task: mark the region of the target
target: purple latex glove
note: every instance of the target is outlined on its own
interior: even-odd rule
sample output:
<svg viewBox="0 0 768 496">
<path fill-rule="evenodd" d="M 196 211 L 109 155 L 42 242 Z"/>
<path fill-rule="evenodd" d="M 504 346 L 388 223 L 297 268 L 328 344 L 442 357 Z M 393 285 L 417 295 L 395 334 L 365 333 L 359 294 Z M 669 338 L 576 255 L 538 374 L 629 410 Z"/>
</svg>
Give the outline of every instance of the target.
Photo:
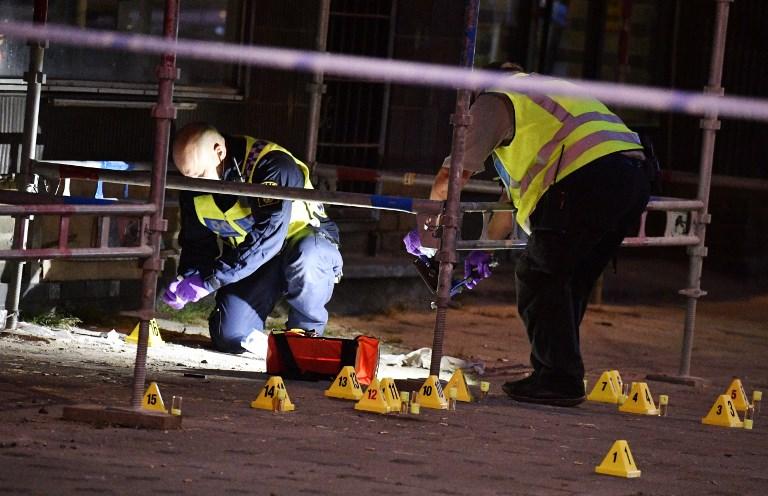
<svg viewBox="0 0 768 496">
<path fill-rule="evenodd" d="M 176 296 L 186 302 L 197 302 L 211 292 L 205 288 L 202 278 L 199 275 L 195 274 L 185 278 L 180 282 L 178 284 L 175 291 Z"/>
<path fill-rule="evenodd" d="M 410 254 L 417 257 L 424 255 L 431 258 L 436 254 L 436 250 L 431 248 L 423 247 L 418 231 L 414 229 L 406 234 L 406 235 L 403 239 L 406 251 Z"/>
<path fill-rule="evenodd" d="M 478 284 L 480 280 L 490 277 L 492 273 L 490 269 L 493 262 L 492 255 L 484 251 L 476 251 L 471 252 L 466 258 L 464 262 L 464 276 L 468 279 L 465 285 L 468 289 L 472 289 Z"/>
<path fill-rule="evenodd" d="M 176 294 L 177 287 L 181 281 L 173 281 L 168 287 L 163 294 L 162 299 L 168 306 L 176 310 L 180 310 L 184 307 L 187 302 L 181 298 Z"/>
</svg>

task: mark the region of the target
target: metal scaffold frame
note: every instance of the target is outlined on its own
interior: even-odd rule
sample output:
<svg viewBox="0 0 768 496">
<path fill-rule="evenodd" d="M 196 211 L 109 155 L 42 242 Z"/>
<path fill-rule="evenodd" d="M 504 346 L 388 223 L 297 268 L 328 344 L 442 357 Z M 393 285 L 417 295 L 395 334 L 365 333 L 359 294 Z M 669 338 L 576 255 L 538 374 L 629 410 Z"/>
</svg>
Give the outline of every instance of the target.
<svg viewBox="0 0 768 496">
<path fill-rule="evenodd" d="M 41 87 L 45 80 L 42 65 L 45 42 L 30 41 L 31 53 L 29 70 L 25 75 L 28 85 L 22 168 L 17 192 L 0 192 L 0 215 L 15 216 L 16 224 L 13 249 L 0 251 L 0 258 L 19 261 L 8 323 L 9 329 L 17 326 L 23 260 L 46 258 L 139 258 L 142 262 L 142 283 L 141 306 L 137 313 L 141 321 L 130 406 L 135 410 L 140 410 L 146 376 L 146 355 L 150 320 L 155 314 L 156 286 L 162 263 L 160 256 L 160 237 L 167 227 L 163 216 L 165 189 L 182 189 L 289 200 L 297 199 L 364 208 L 385 209 L 415 214 L 442 215 L 442 244 L 439 252 L 440 272 L 430 374 L 438 375 L 442 354 L 452 270 L 457 261 L 457 249 L 511 249 L 524 247 L 524 241 L 459 240 L 463 212 L 483 211 L 486 221 L 491 210 L 510 210 L 510 205 L 491 203 L 459 203 L 466 129 L 470 122 L 469 109 L 470 89 L 458 89 L 455 111 L 451 118 L 453 133 L 448 199 L 445 203 L 415 198 L 261 186 L 252 184 L 225 183 L 167 175 L 170 123 L 177 116 L 172 100 L 175 81 L 178 77 L 175 51 L 164 52 L 157 69 L 158 99 L 151 113 L 155 123 L 154 161 L 151 172 L 100 170 L 35 160 L 34 154 Z M 706 255 L 705 236 L 710 217 L 708 210 L 715 137 L 720 125 L 717 111 L 710 111 L 700 122 L 703 134 L 697 198 L 693 200 L 653 199 L 647 210 L 689 212 L 691 229 L 681 236 L 655 238 L 646 236 L 642 228 L 637 237 L 625 239 L 626 246 L 687 246 L 690 260 L 688 286 L 680 292 L 687 298 L 681 360 L 677 375 L 658 377 L 685 383 L 697 381 L 689 375 L 697 301 L 705 293 L 700 286 L 703 259 Z M 85 205 L 68 203 L 34 194 L 33 174 L 56 178 L 73 178 L 129 184 L 150 185 L 149 199 L 140 205 L 123 202 Z M 713 0 L 718 5 L 707 94 L 722 96 L 722 71 L 728 14 L 731 0 Z M 72 248 L 67 246 L 69 217 L 81 214 L 101 216 L 102 234 L 96 247 Z M 58 243 L 57 248 L 27 249 L 26 241 L 30 215 L 60 215 Z M 107 237 L 110 216 L 129 215 L 142 219 L 138 247 L 110 247 Z M 466 5 L 462 67 L 472 68 L 480 0 L 467 0 Z M 323 83 L 322 71 L 314 71 L 308 139 L 309 152 L 313 163 Z M 177 40 L 179 0 L 166 0 L 163 36 L 168 40 Z M 316 47 L 324 51 L 329 0 L 322 0 Z M 430 183 L 429 178 L 377 171 L 376 180 Z M 36 0 L 34 20 L 42 25 L 46 22 L 47 0 Z M 498 187 L 471 181 L 470 187 L 490 191 Z M 329 168 L 318 163 L 316 173 L 335 174 Z"/>
</svg>

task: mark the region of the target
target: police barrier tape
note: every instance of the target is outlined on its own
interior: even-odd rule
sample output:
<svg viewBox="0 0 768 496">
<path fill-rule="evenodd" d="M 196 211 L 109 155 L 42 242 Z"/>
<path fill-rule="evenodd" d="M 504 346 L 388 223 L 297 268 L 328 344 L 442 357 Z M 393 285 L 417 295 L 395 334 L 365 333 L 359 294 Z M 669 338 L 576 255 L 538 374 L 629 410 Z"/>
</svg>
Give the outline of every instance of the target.
<svg viewBox="0 0 768 496">
<path fill-rule="evenodd" d="M 701 115 L 768 121 L 768 100 L 654 88 L 634 85 L 550 78 L 538 75 L 530 78 L 509 78 L 507 74 L 496 71 L 474 70 L 442 65 L 260 46 L 181 39 L 175 41 L 157 36 L 78 28 L 62 25 L 48 24 L 44 25 L 14 21 L 0 24 L 0 31 L 5 37 L 33 41 L 52 41 L 58 44 L 152 54 L 175 52 L 178 57 L 214 61 L 224 63 L 238 63 L 277 69 L 307 72 L 320 72 L 359 79 L 438 87 L 461 88 L 475 90 L 490 88 L 526 93 L 599 98 L 602 102 L 627 107 Z"/>
</svg>

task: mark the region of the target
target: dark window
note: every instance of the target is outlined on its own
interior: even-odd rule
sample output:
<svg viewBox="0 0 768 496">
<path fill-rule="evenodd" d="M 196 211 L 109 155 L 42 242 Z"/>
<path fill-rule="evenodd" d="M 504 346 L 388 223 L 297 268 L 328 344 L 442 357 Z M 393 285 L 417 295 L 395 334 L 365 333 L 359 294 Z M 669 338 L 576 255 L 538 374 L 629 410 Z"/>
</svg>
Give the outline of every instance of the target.
<svg viewBox="0 0 768 496">
<path fill-rule="evenodd" d="M 158 56 L 52 44 L 46 52 L 44 68 L 49 78 L 58 80 L 103 81 L 138 83 L 150 83 L 155 81 L 154 69 L 158 62 Z M 165 2 L 161 0 L 113 0 L 85 1 L 50 2 L 48 22 L 94 29 L 143 34 L 162 35 Z M 237 0 L 185 0 L 181 2 L 179 37 L 210 41 L 235 42 L 240 40 L 242 2 Z M 180 59 L 181 77 L 180 84 L 207 86 L 236 86 L 236 69 L 231 65 L 209 62 Z M 0 33 L 0 77 L 19 78 L 27 68 L 28 50 L 24 41 L 4 39 Z M 0 8 L 0 23 L 11 20 L 32 21 L 32 2 L 25 0 L 4 0 Z"/>
</svg>

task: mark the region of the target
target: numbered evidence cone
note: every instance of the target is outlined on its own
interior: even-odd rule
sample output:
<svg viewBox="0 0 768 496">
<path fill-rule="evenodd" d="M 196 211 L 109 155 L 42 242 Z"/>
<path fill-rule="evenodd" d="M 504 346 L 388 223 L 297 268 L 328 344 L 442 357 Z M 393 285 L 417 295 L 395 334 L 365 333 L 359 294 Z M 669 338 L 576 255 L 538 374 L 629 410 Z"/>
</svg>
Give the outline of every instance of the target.
<svg viewBox="0 0 768 496">
<path fill-rule="evenodd" d="M 390 408 L 381 390 L 381 385 L 378 379 L 373 379 L 360 400 L 355 404 L 354 408 L 357 410 L 385 414 L 390 413 Z"/>
<path fill-rule="evenodd" d="M 707 415 L 702 420 L 703 424 L 713 425 L 726 427 L 739 428 L 743 428 L 743 423 L 740 419 L 733 403 L 728 395 L 723 394 L 719 396 Z"/>
<path fill-rule="evenodd" d="M 745 412 L 750 405 L 747 396 L 740 379 L 734 378 L 727 390 L 723 393 L 731 398 L 734 408 L 739 412 Z"/>
<path fill-rule="evenodd" d="M 436 375 L 430 375 L 419 390 L 417 400 L 420 405 L 426 408 L 448 410 L 448 403 L 438 378 Z"/>
<path fill-rule="evenodd" d="M 648 387 L 646 383 L 642 382 L 632 382 L 631 389 L 628 396 L 623 404 L 619 406 L 619 411 L 629 413 L 648 415 L 658 415 L 659 411 L 656 407 Z"/>
<path fill-rule="evenodd" d="M 363 395 L 362 389 L 357 379 L 355 371 L 353 366 L 344 366 L 328 389 L 323 393 L 327 397 L 359 401 Z"/>
<path fill-rule="evenodd" d="M 461 369 L 456 369 L 444 389 L 444 391 L 450 391 L 451 387 L 455 387 L 457 392 L 456 401 L 469 402 L 475 401 L 468 387 L 463 373 Z"/>
<path fill-rule="evenodd" d="M 623 394 L 624 392 L 623 387 L 624 389 L 624 383 L 622 378 L 618 370 L 612 370 L 608 371 L 610 376 L 614 379 L 614 383 L 616 386 L 616 390 L 620 393 L 618 394 Z"/>
<path fill-rule="evenodd" d="M 282 379 L 280 376 L 272 376 L 261 389 L 258 397 L 250 403 L 251 408 L 275 411 L 275 406 L 278 401 L 278 391 L 281 390 L 285 391 L 285 397 L 283 401 L 283 406 L 282 411 L 295 411 L 295 406 L 290 399 Z"/>
<path fill-rule="evenodd" d="M 641 476 L 641 472 L 636 465 L 626 440 L 616 440 L 600 465 L 595 468 L 595 472 L 599 474 L 628 478 L 635 478 Z"/>
<path fill-rule="evenodd" d="M 588 401 L 592 401 L 613 404 L 618 404 L 621 393 L 622 393 L 621 388 L 617 383 L 615 378 L 611 373 L 615 371 L 604 371 L 590 393 L 586 396 Z"/>
<path fill-rule="evenodd" d="M 393 378 L 384 378 L 380 383 L 380 388 L 390 409 L 390 412 L 399 412 L 401 409 L 401 398 Z"/>
<path fill-rule="evenodd" d="M 157 382 L 151 382 L 143 397 L 142 404 L 142 408 L 146 410 L 165 412 L 166 414 L 167 410 L 161 396 Z"/>
<path fill-rule="evenodd" d="M 149 322 L 149 333 L 147 346 L 163 345 L 164 342 L 160 334 L 159 327 L 155 319 L 151 319 Z M 131 333 L 123 339 L 127 343 L 136 344 L 138 343 L 139 331 L 141 322 L 138 322 Z"/>
</svg>

